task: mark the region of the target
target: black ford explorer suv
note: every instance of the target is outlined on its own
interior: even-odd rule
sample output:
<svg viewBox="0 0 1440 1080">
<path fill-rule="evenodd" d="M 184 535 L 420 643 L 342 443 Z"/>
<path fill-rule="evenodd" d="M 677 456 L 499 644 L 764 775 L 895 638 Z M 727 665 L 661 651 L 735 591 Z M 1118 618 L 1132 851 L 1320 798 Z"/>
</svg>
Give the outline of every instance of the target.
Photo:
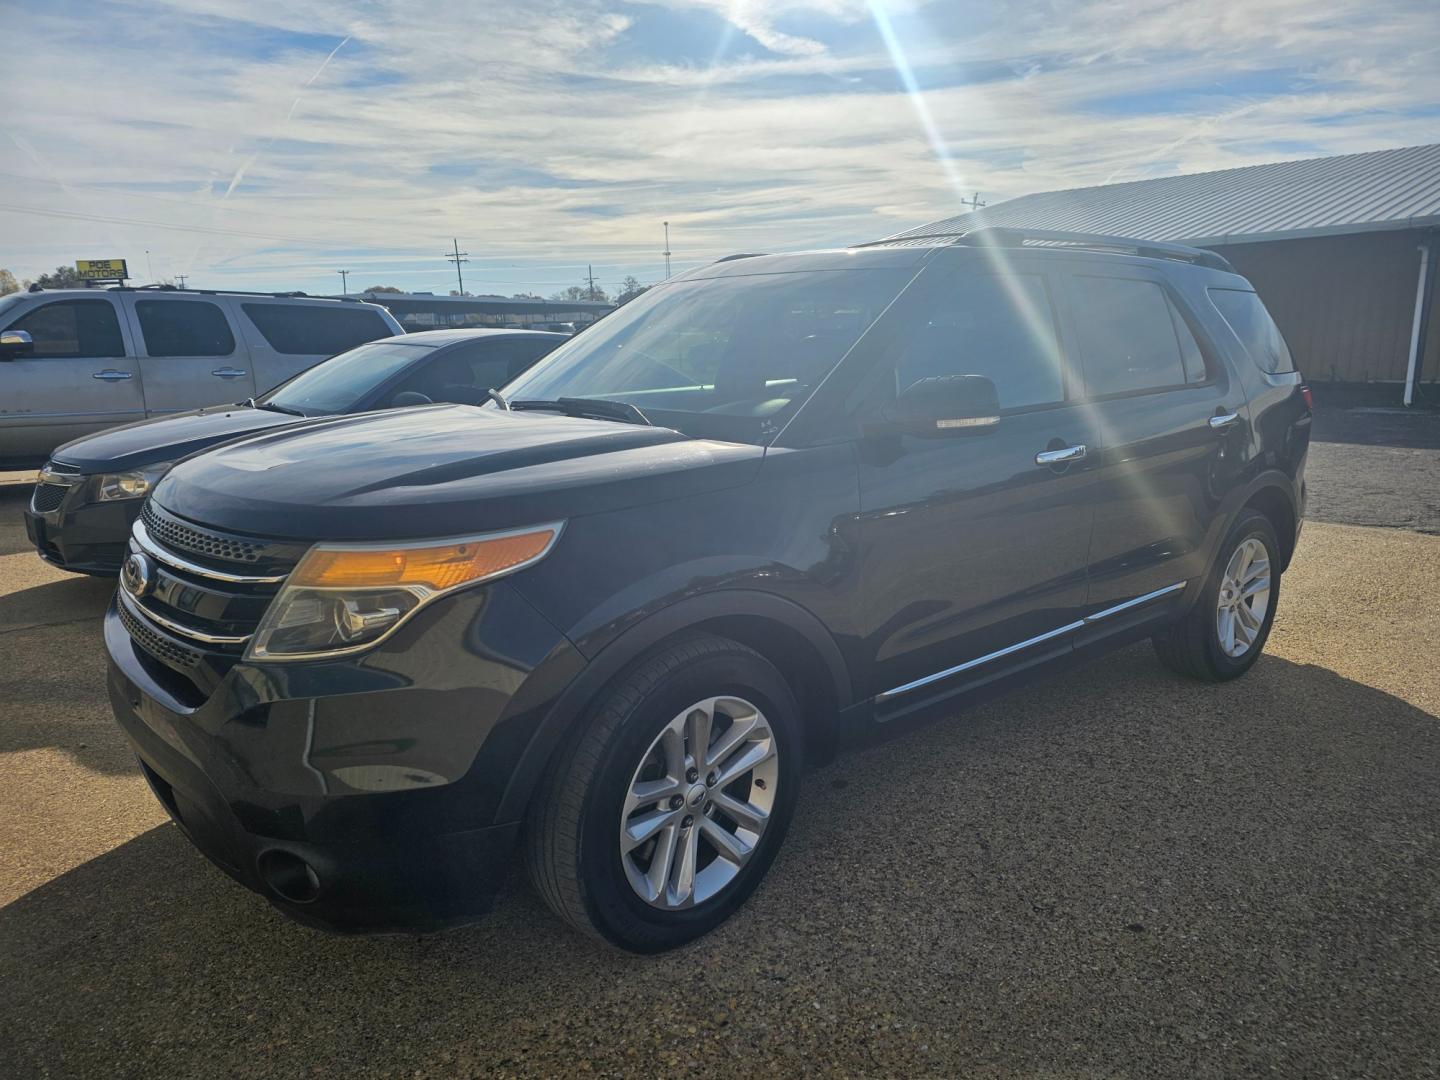
<svg viewBox="0 0 1440 1080">
<path fill-rule="evenodd" d="M 148 498 L 105 626 L 113 706 L 157 795 L 190 838 L 219 866 L 297 919 L 338 930 L 439 926 L 483 913 L 522 844 L 537 888 L 567 921 L 626 949 L 656 952 L 706 932 L 734 912 L 769 868 L 795 808 L 803 768 L 845 745 L 1029 681 L 1043 671 L 1150 636 L 1163 663 L 1194 678 L 1225 681 L 1247 672 L 1265 645 L 1301 520 L 1311 404 L 1282 339 L 1250 285 L 1211 252 L 1108 238 L 990 231 L 823 252 L 726 260 L 653 288 L 504 387 L 502 400 L 345 417 L 247 438 L 178 464 Z"/>
</svg>

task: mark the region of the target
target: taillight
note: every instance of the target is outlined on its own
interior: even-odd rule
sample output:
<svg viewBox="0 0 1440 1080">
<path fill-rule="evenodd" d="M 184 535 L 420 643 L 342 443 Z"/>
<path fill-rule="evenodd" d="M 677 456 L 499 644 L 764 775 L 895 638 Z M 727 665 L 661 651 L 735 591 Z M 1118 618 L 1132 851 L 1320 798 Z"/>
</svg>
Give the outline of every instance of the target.
<svg viewBox="0 0 1440 1080">
<path fill-rule="evenodd" d="M 1314 407 L 1312 391 L 1308 385 L 1302 385 L 1300 390 L 1304 403 L 1308 410 L 1313 411 Z"/>
</svg>

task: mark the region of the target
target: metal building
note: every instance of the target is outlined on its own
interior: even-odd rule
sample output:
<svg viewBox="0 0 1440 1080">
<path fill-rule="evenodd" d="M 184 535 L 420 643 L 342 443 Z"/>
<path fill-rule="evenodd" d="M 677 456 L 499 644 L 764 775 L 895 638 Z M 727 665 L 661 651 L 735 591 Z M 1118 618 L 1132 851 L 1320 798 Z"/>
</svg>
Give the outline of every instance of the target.
<svg viewBox="0 0 1440 1080">
<path fill-rule="evenodd" d="M 1408 405 L 1419 392 L 1440 401 L 1440 333 L 1429 314 L 1436 302 L 1440 248 L 1440 144 L 1295 161 L 1028 195 L 918 227 L 900 235 L 959 232 L 986 225 L 1087 232 L 1182 242 L 1219 251 L 1253 282 L 1282 329 L 1300 365 L 1310 380 L 1355 383 L 1393 383 Z"/>
<path fill-rule="evenodd" d="M 616 308 L 613 303 L 594 301 L 526 300 L 500 297 L 474 296 L 460 297 L 421 293 L 366 292 L 349 296 L 385 306 L 408 331 L 463 327 L 526 327 L 564 322 L 572 323 L 578 328 L 595 321 Z"/>
</svg>

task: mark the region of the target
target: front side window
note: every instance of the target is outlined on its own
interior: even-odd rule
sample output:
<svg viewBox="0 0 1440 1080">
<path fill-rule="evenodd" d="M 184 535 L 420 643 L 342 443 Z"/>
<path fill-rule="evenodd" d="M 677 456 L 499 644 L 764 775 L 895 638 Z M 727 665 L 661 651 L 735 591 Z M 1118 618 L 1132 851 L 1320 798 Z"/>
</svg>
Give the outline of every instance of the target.
<svg viewBox="0 0 1440 1080">
<path fill-rule="evenodd" d="M 980 275 L 962 278 L 932 310 L 921 314 L 922 323 L 897 328 L 898 346 L 895 367 L 895 394 L 901 394 L 912 384 L 924 378 L 957 375 L 982 375 L 994 381 L 1002 410 L 1060 402 L 1065 398 L 1064 367 L 1053 314 L 1043 279 L 1029 273 L 1002 276 Z"/>
<path fill-rule="evenodd" d="M 95 357 L 124 357 L 125 349 L 116 311 L 110 301 L 101 298 L 48 303 L 30 312 L 11 325 L 9 329 L 28 332 L 33 340 L 33 357 L 40 358 Z"/>
<path fill-rule="evenodd" d="M 744 275 L 682 280 L 655 287 L 565 344 L 504 388 L 511 401 L 568 398 L 603 398 L 634 405 L 655 422 L 695 436 L 754 443 L 768 442 L 902 289 L 914 273 L 887 268 Z"/>
<path fill-rule="evenodd" d="M 331 356 L 376 339 L 392 336 L 393 332 L 378 312 L 368 308 L 333 306 L 319 304 L 250 302 L 241 304 L 242 309 L 272 349 L 281 354 Z"/>
<path fill-rule="evenodd" d="M 1187 383 L 1186 368 L 1173 309 L 1163 288 L 1155 282 L 1136 279 L 1093 276 L 1075 276 L 1070 284 L 1076 335 L 1083 365 L 1087 395 L 1094 397 L 1177 386 Z"/>
<path fill-rule="evenodd" d="M 311 416 L 332 415 L 351 411 L 368 395 L 404 369 L 425 359 L 434 347 L 420 344 L 403 344 L 393 341 L 379 341 L 366 344 L 317 364 L 259 398 L 259 404 Z"/>
<path fill-rule="evenodd" d="M 154 357 L 218 357 L 231 355 L 235 349 L 235 341 L 226 316 L 218 305 L 205 301 L 171 300 L 139 300 L 134 305 L 148 356 Z"/>
<path fill-rule="evenodd" d="M 1209 294 L 1214 305 L 1237 336 L 1251 358 L 1263 371 L 1273 374 L 1289 373 L 1296 371 L 1292 356 L 1282 335 L 1257 294 L 1249 291 L 1226 289 L 1209 289 Z"/>
</svg>

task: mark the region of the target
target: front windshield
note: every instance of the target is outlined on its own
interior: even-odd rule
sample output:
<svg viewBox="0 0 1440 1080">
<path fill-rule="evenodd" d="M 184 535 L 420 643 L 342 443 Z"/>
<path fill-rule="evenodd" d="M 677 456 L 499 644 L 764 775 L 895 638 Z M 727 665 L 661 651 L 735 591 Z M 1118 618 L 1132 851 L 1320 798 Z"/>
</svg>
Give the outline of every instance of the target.
<svg viewBox="0 0 1440 1080">
<path fill-rule="evenodd" d="M 258 398 L 258 403 L 311 416 L 339 414 L 352 410 L 368 394 L 407 366 L 423 358 L 434 346 L 385 340 L 364 344 L 320 363 Z"/>
<path fill-rule="evenodd" d="M 510 401 L 599 398 L 624 402 L 640 408 L 652 422 L 698 437 L 753 443 L 767 443 L 900 291 L 912 273 L 893 269 L 859 269 L 722 277 L 679 281 L 653 288 L 570 341 L 504 388 Z"/>
</svg>

